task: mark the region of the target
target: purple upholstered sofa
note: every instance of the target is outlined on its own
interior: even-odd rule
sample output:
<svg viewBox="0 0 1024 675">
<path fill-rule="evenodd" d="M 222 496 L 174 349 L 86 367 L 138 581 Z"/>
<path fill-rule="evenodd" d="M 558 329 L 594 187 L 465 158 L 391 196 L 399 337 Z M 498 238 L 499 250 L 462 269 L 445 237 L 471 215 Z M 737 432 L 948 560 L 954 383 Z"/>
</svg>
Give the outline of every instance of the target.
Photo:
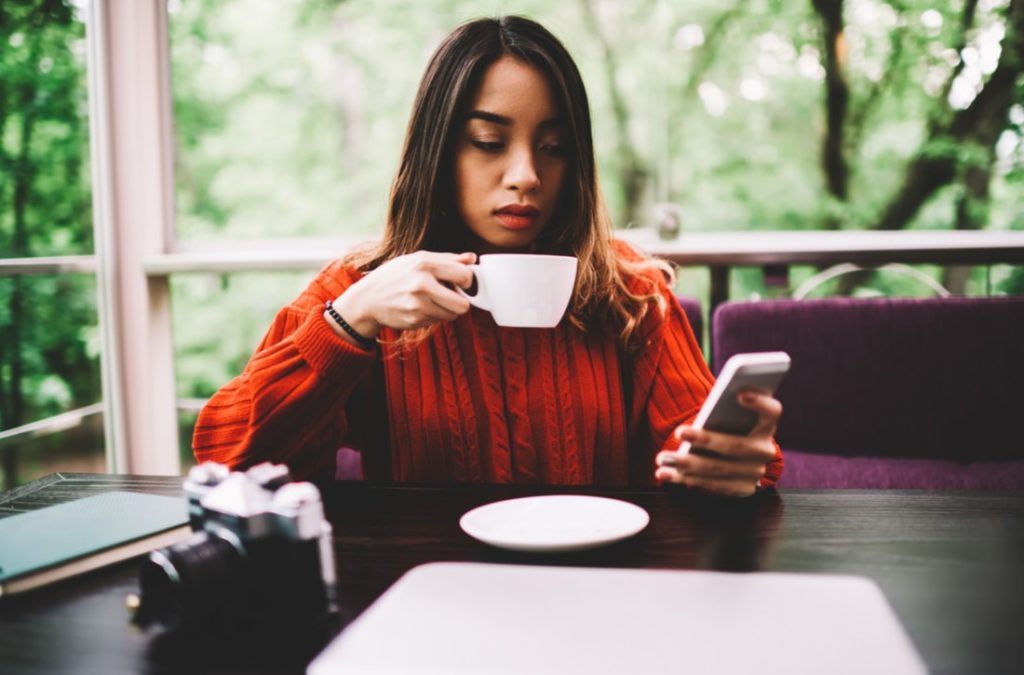
<svg viewBox="0 0 1024 675">
<path fill-rule="evenodd" d="M 785 469 L 779 487 L 975 489 L 1024 489 L 1024 297 L 987 298 L 786 300 L 724 303 L 712 318 L 713 368 L 717 374 L 728 357 L 739 352 L 785 350 L 794 362 L 777 396 L 785 406 L 777 437 L 785 452 Z"/>
<path fill-rule="evenodd" d="M 703 342 L 703 323 L 701 302 L 698 299 L 686 296 L 676 296 L 689 322 L 699 344 Z"/>
</svg>

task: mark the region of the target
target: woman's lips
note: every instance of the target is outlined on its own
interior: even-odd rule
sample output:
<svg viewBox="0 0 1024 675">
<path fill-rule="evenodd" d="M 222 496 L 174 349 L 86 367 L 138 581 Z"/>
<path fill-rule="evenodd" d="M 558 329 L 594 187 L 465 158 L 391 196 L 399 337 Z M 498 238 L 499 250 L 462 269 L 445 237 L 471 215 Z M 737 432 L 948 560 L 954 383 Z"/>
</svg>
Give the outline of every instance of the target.
<svg viewBox="0 0 1024 675">
<path fill-rule="evenodd" d="M 517 230 L 529 228 L 538 218 L 539 214 L 526 214 L 522 215 L 505 212 L 498 212 L 495 217 L 508 229 Z"/>
<path fill-rule="evenodd" d="M 515 230 L 527 229 L 536 222 L 540 215 L 539 210 L 531 206 L 525 205 L 509 205 L 498 209 L 495 213 L 495 217 L 505 228 Z"/>
</svg>

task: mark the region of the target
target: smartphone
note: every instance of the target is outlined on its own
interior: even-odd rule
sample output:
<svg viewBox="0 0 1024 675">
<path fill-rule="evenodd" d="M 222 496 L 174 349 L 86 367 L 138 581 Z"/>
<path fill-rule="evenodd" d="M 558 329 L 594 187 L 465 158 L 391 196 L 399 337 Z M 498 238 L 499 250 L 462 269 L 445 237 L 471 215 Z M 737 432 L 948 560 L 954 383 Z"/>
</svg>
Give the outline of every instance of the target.
<svg viewBox="0 0 1024 675">
<path fill-rule="evenodd" d="M 736 354 L 728 359 L 693 423 L 694 428 L 742 436 L 749 434 L 757 423 L 758 417 L 756 412 L 739 404 L 736 396 L 745 389 L 755 389 L 774 394 L 790 367 L 790 357 L 786 352 L 777 351 Z M 691 451 L 691 444 L 685 441 L 678 451 L 685 453 Z"/>
</svg>

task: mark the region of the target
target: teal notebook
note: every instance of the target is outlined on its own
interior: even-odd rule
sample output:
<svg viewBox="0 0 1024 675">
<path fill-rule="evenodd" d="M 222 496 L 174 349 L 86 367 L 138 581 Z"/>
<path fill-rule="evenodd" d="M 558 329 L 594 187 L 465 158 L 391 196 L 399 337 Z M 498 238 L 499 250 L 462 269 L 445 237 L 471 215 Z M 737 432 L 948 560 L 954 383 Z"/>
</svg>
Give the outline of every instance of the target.
<svg viewBox="0 0 1024 675">
<path fill-rule="evenodd" d="M 190 534 L 186 499 L 126 492 L 109 492 L 0 519 L 0 596 L 17 593 L 139 555 L 175 542 Z"/>
</svg>

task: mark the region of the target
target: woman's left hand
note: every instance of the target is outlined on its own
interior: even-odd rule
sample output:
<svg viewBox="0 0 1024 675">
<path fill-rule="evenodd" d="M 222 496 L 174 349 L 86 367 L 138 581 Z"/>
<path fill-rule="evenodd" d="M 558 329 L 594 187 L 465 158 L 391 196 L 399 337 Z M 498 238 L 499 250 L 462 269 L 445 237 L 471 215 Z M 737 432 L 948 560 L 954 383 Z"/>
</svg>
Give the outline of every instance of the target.
<svg viewBox="0 0 1024 675">
<path fill-rule="evenodd" d="M 737 396 L 740 404 L 757 412 L 759 419 L 751 433 L 744 437 L 696 429 L 688 425 L 679 425 L 666 442 L 664 448 L 657 456 L 655 477 L 658 481 L 675 483 L 704 491 L 727 496 L 749 496 L 755 492 L 768 464 L 775 459 L 776 450 L 773 439 L 782 411 L 781 402 L 766 393 L 747 389 Z M 682 443 L 688 441 L 698 451 L 678 452 Z"/>
</svg>

